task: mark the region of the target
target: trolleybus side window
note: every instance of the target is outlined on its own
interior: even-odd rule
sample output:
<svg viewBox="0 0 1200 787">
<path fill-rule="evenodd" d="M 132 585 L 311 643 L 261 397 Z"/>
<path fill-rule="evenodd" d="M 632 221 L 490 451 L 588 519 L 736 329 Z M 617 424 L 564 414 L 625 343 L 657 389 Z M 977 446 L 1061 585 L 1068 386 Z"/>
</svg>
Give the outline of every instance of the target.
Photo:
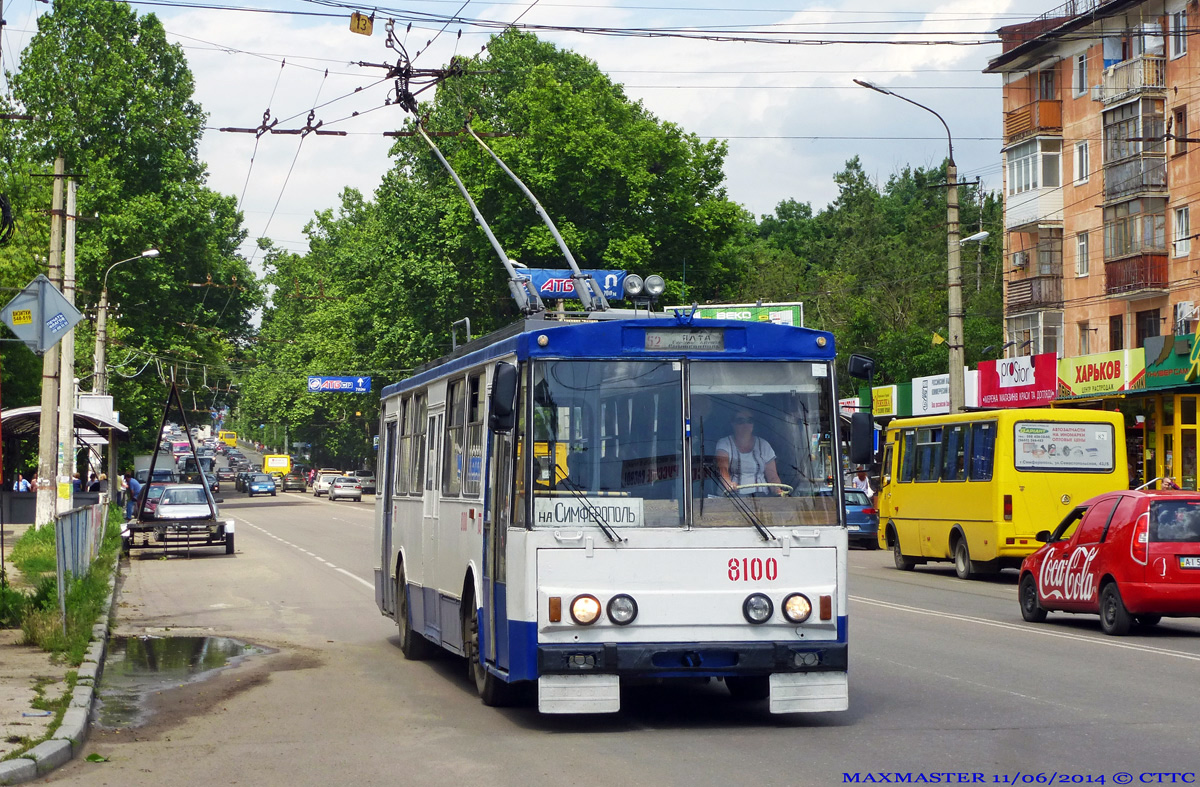
<svg viewBox="0 0 1200 787">
<path fill-rule="evenodd" d="M 970 424 L 954 424 L 945 426 L 943 433 L 943 460 L 942 481 L 963 481 L 966 477 L 966 457 L 970 452 Z"/>
<path fill-rule="evenodd" d="M 411 474 L 411 433 L 412 429 L 411 414 L 412 396 L 404 396 L 400 402 L 398 422 L 399 430 L 399 444 L 398 449 L 395 453 L 397 458 L 393 469 L 394 477 L 393 489 L 395 495 L 406 495 L 409 491 L 409 482 Z"/>
<path fill-rule="evenodd" d="M 485 401 L 485 387 L 483 383 L 483 373 L 472 373 L 467 380 L 465 468 L 465 476 L 463 480 L 463 495 L 467 497 L 478 497 L 482 488 L 483 460 L 484 453 L 483 448 Z"/>
<path fill-rule="evenodd" d="M 410 481 L 408 485 L 409 494 L 418 497 L 423 495 L 425 486 L 426 434 L 427 425 L 426 398 L 425 392 L 413 394 L 410 411 L 411 421 Z"/>
<path fill-rule="evenodd" d="M 528 501 L 527 496 L 529 459 L 527 434 L 528 380 L 525 368 L 520 368 L 519 375 L 520 385 L 516 405 L 517 420 L 514 434 L 514 504 L 512 510 L 512 527 L 528 527 Z"/>
<path fill-rule="evenodd" d="M 915 476 L 916 458 L 916 436 L 915 429 L 905 429 L 901 434 L 900 440 L 901 448 L 901 458 L 900 482 L 905 483 L 912 482 Z"/>
<path fill-rule="evenodd" d="M 973 481 L 988 481 L 992 480 L 997 429 L 995 421 L 972 423 L 971 456 L 969 479 Z"/>
<path fill-rule="evenodd" d="M 917 427 L 917 481 L 937 481 L 940 475 L 941 465 L 941 427 Z"/>
<path fill-rule="evenodd" d="M 442 496 L 453 497 L 461 496 L 463 489 L 463 449 L 466 394 L 466 380 L 459 378 L 448 382 L 446 405 L 442 488 Z"/>
</svg>

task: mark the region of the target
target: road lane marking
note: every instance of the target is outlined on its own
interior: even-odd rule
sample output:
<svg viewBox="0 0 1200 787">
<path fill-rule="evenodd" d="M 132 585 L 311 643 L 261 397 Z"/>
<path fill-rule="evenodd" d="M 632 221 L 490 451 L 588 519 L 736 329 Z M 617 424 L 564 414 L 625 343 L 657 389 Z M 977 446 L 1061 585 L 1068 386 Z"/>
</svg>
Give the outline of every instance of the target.
<svg viewBox="0 0 1200 787">
<path fill-rule="evenodd" d="M 349 571 L 338 567 L 314 553 L 280 538 L 269 531 L 235 514 L 233 518 L 254 529 L 291 547 L 299 552 L 306 554 L 312 557 L 318 562 L 323 564 L 331 569 L 348 577 L 363 585 L 374 592 L 375 588 L 374 584 L 365 580 Z"/>
<path fill-rule="evenodd" d="M 1186 652 L 1166 649 L 1148 645 L 1134 644 L 1040 628 L 1041 624 L 1016 624 L 914 607 L 863 597 L 850 595 L 849 599 L 856 602 L 898 611 L 970 623 L 1048 637 L 1078 641 L 1100 646 L 1149 653 L 1200 662 L 1200 655 Z"/>
</svg>

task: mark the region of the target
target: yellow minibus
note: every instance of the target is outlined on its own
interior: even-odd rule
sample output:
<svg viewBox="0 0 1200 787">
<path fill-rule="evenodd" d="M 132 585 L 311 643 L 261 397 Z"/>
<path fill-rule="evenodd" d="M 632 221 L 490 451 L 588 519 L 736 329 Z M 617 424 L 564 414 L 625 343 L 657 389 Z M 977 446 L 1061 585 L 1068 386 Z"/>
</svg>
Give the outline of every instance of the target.
<svg viewBox="0 0 1200 787">
<path fill-rule="evenodd" d="M 1040 546 L 1034 534 L 1052 528 L 1079 503 L 1102 493 L 1129 488 L 1123 415 L 1099 410 L 1031 409 L 999 410 L 893 420 L 887 427 L 879 481 L 880 547 L 892 548 L 896 568 L 907 571 L 930 561 L 953 561 L 957 576 L 964 579 L 1010 567 L 1018 568 L 1023 558 Z"/>
<path fill-rule="evenodd" d="M 218 432 L 218 440 L 225 443 L 228 447 L 237 447 L 237 433 L 233 431 L 225 431 L 223 430 Z"/>
</svg>

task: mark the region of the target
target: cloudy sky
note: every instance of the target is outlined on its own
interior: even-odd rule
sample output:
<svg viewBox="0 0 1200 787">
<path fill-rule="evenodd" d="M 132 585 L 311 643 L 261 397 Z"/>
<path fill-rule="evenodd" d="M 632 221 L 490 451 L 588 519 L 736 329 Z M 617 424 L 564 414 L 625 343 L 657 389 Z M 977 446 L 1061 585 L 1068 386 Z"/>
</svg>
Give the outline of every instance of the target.
<svg viewBox="0 0 1200 787">
<path fill-rule="evenodd" d="M 1051 4 L 1026 0 L 901 0 L 897 4 L 862 1 L 813 3 L 789 0 L 733 0 L 549 0 L 491 3 L 457 0 L 428 0 L 377 10 L 373 37 L 349 31 L 350 7 L 314 0 L 272 0 L 252 5 L 284 13 L 254 13 L 210 0 L 163 0 L 132 5 L 140 13 L 158 13 L 171 39 L 185 49 L 209 123 L 200 149 L 213 188 L 239 197 L 251 238 L 266 236 L 297 252 L 306 249 L 302 228 L 315 211 L 336 206 L 339 191 L 349 185 L 370 194 L 390 165 L 386 132 L 402 124 L 402 110 L 384 104 L 391 84 L 381 81 L 383 70 L 358 63 L 395 63 L 397 53 L 385 47 L 385 19 L 407 14 L 395 29 L 418 68 L 437 68 L 455 54 L 476 55 L 493 30 L 463 22 L 419 21 L 451 18 L 543 26 L 704 31 L 747 38 L 830 43 L 765 43 L 603 35 L 567 31 L 539 32 L 542 37 L 589 57 L 654 114 L 700 136 L 729 140 L 726 174 L 729 197 L 762 216 L 786 198 L 823 206 L 837 194 L 832 176 L 857 154 L 870 174 L 881 181 L 904 165 L 933 166 L 947 154 L 944 130 L 935 117 L 897 99 L 855 86 L 854 77 L 888 87 L 943 114 L 953 134 L 960 177 L 1000 188 L 1001 79 L 980 72 L 999 49 L 994 32 L 999 26 L 1029 19 L 1049 10 Z M 11 71 L 47 5 L 35 0 L 6 0 L 2 65 Z M 314 118 L 346 137 L 264 135 L 220 132 L 221 127 L 258 127 L 266 112 L 284 128 L 301 128 L 315 106 Z M 406 33 L 412 15 L 420 17 Z"/>
</svg>

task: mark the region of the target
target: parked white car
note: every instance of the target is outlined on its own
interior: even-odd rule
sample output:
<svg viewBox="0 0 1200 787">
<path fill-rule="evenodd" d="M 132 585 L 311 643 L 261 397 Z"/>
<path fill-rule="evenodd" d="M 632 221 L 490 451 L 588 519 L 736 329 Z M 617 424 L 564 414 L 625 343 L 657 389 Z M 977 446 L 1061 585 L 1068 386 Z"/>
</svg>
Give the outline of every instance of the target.
<svg viewBox="0 0 1200 787">
<path fill-rule="evenodd" d="M 313 490 L 314 496 L 318 497 L 328 494 L 334 480 L 340 477 L 340 474 L 322 473 L 318 477 L 313 486 Z"/>
</svg>

